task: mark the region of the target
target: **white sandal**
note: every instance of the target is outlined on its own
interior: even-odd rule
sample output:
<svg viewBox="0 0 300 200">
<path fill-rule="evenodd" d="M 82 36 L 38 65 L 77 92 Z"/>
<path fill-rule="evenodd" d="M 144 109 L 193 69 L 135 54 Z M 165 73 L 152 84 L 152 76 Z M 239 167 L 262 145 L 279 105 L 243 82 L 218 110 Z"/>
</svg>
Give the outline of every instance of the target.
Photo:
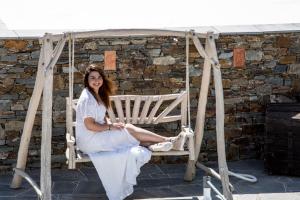
<svg viewBox="0 0 300 200">
<path fill-rule="evenodd" d="M 173 143 L 171 142 L 159 142 L 161 143 L 157 143 L 149 146 L 148 148 L 152 151 L 162 151 L 162 152 L 166 151 L 170 151 L 173 147 Z"/>
</svg>

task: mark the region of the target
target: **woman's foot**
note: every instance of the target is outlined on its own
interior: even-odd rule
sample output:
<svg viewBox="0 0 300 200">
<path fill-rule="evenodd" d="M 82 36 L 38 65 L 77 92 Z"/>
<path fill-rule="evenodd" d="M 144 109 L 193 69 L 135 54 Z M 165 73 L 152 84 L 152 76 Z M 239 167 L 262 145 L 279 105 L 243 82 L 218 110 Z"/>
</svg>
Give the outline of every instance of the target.
<svg viewBox="0 0 300 200">
<path fill-rule="evenodd" d="M 184 150 L 184 146 L 186 139 L 186 133 L 182 131 L 182 132 L 179 133 L 178 136 L 174 137 L 170 137 L 166 140 L 173 143 L 173 147 L 172 150 L 184 151 L 182 150 Z"/>
<path fill-rule="evenodd" d="M 167 142 L 162 142 L 151 145 L 148 148 L 152 151 L 162 151 L 162 152 L 166 151 L 170 151 L 173 147 L 173 143 L 169 141 L 165 141 Z"/>
</svg>

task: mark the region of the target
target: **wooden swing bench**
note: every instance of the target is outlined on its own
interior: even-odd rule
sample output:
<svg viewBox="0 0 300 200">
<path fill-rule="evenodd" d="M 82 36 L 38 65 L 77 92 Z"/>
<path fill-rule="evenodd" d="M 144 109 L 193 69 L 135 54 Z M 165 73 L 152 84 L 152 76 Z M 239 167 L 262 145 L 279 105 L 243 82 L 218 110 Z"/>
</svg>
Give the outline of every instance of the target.
<svg viewBox="0 0 300 200">
<path fill-rule="evenodd" d="M 181 120 L 181 131 L 185 131 L 187 140 L 186 149 L 181 151 L 153 152 L 152 156 L 183 156 L 188 155 L 190 160 L 194 160 L 194 133 L 187 128 L 187 92 L 185 91 L 178 94 L 156 95 L 118 95 L 110 97 L 112 108 L 108 109 L 107 113 L 109 118 L 112 123 L 115 122 L 120 121 L 124 123 L 128 123 L 140 125 L 166 123 Z M 76 145 L 75 135 L 73 130 L 76 124 L 73 120 L 73 110 L 76 114 L 76 106 L 78 99 L 71 100 L 68 96 L 66 99 L 66 124 L 67 131 L 66 135 L 67 145 L 66 156 L 69 169 L 76 169 L 76 163 L 87 162 L 91 161 L 90 160 L 87 154 L 82 153 Z M 176 115 L 168 115 L 180 104 L 180 114 Z M 168 103 L 166 107 L 161 113 L 157 114 L 157 111 L 165 104 Z"/>
</svg>

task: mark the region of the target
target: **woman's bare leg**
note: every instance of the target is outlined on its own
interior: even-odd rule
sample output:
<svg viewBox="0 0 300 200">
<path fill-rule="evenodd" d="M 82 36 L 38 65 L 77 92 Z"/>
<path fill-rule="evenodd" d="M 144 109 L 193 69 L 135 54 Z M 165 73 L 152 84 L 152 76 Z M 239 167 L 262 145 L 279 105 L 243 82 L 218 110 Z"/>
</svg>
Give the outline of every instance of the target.
<svg viewBox="0 0 300 200">
<path fill-rule="evenodd" d="M 168 137 L 164 137 L 147 130 L 137 127 L 131 124 L 126 124 L 125 127 L 132 136 L 142 143 L 158 143 L 167 141 Z"/>
</svg>

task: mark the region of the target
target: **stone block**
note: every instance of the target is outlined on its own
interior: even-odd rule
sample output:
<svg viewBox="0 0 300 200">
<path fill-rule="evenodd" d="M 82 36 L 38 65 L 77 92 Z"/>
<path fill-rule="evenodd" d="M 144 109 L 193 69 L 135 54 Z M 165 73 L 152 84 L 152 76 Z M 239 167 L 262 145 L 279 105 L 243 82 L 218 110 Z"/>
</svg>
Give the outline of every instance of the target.
<svg viewBox="0 0 300 200">
<path fill-rule="evenodd" d="M 9 49 L 9 51 L 16 52 L 20 52 L 18 51 L 24 50 L 26 49 L 28 42 L 29 41 L 23 40 L 9 40 L 5 41 L 5 45 L 4 43 L 5 48 Z"/>
<path fill-rule="evenodd" d="M 282 64 L 292 64 L 296 63 L 296 56 L 285 56 L 281 58 L 280 57 L 279 63 Z"/>
<path fill-rule="evenodd" d="M 11 106 L 11 101 L 9 100 L 0 100 L 0 111 L 9 111 Z"/>
<path fill-rule="evenodd" d="M 157 66 L 156 67 L 156 74 L 163 75 L 167 76 L 165 75 L 171 72 L 171 71 L 169 66 L 167 65 L 159 65 Z"/>
<path fill-rule="evenodd" d="M 54 76 L 53 85 L 53 89 L 56 90 L 61 90 L 65 88 L 65 84 L 66 80 L 64 80 L 64 78 L 60 75 L 56 75 Z"/>
<path fill-rule="evenodd" d="M 104 56 L 102 55 L 98 55 L 92 54 L 91 56 L 90 54 L 89 60 L 92 62 L 102 62 L 104 60 Z"/>
<path fill-rule="evenodd" d="M 299 43 L 295 43 L 295 46 L 289 48 L 289 53 L 294 54 L 299 54 L 300 52 L 300 48 Z"/>
<path fill-rule="evenodd" d="M 190 64 L 189 69 L 189 76 L 192 77 L 196 77 L 200 78 L 200 77 L 202 73 L 202 69 L 198 68 L 200 67 L 191 66 Z"/>
<path fill-rule="evenodd" d="M 5 130 L 8 131 L 20 131 L 22 130 L 24 125 L 24 121 L 20 121 L 10 120 L 12 121 L 8 121 L 5 125 Z"/>
<path fill-rule="evenodd" d="M 231 85 L 243 86 L 247 86 L 249 83 L 249 81 L 245 78 L 235 78 L 237 79 L 232 79 L 231 81 Z"/>
<path fill-rule="evenodd" d="M 13 111 L 1 111 L 0 109 L 0 119 L 10 119 L 15 118 L 15 112 Z"/>
<path fill-rule="evenodd" d="M 220 59 L 219 62 L 221 66 L 221 68 L 231 68 L 232 66 L 232 61 L 223 59 Z"/>
<path fill-rule="evenodd" d="M 66 114 L 66 112 L 64 111 L 54 111 L 53 114 L 53 122 L 56 123 L 61 123 L 65 122 Z"/>
<path fill-rule="evenodd" d="M 0 61 L 7 62 L 17 62 L 17 55 L 5 55 L 0 57 Z"/>
<path fill-rule="evenodd" d="M 191 82 L 193 86 L 193 87 L 197 87 L 200 88 L 201 84 L 201 78 L 199 77 L 195 77 L 197 76 L 191 78 Z"/>
<path fill-rule="evenodd" d="M 246 60 L 249 61 L 261 61 L 263 56 L 263 52 L 259 50 L 247 50 L 246 53 Z"/>
<path fill-rule="evenodd" d="M 84 44 L 83 48 L 86 50 L 97 50 L 97 44 L 94 40 L 93 42 L 89 42 Z"/>
<path fill-rule="evenodd" d="M 6 55 L 7 54 L 7 50 L 4 48 L 0 48 L 0 56 Z"/>
<path fill-rule="evenodd" d="M 160 56 L 161 52 L 161 49 L 150 49 L 148 52 L 151 57 L 156 57 Z"/>
<path fill-rule="evenodd" d="M 63 74 L 64 73 L 69 73 L 70 69 L 70 67 L 62 67 Z M 72 72 L 78 72 L 78 71 L 74 66 L 72 70 L 74 71 Z M 81 67 L 81 66 L 80 65 L 80 67 Z M 85 67 L 85 66 L 84 65 L 84 67 Z"/>
<path fill-rule="evenodd" d="M 258 95 L 268 95 L 272 94 L 272 86 L 268 84 L 269 85 L 265 84 L 267 85 L 262 85 L 255 88 Z"/>
<path fill-rule="evenodd" d="M 278 56 L 283 56 L 287 55 L 287 48 L 280 48 L 278 51 Z"/>
<path fill-rule="evenodd" d="M 290 47 L 291 42 L 289 37 L 279 36 L 278 38 L 277 36 L 276 45 L 277 47 L 282 48 L 286 48 Z"/>
<path fill-rule="evenodd" d="M 6 93 L 12 89 L 13 87 L 15 82 L 13 78 L 7 78 L 9 77 L 2 79 L 2 81 L 0 83 L 0 95 L 2 95 Z"/>
<path fill-rule="evenodd" d="M 283 84 L 283 78 L 279 77 L 270 77 L 266 79 L 266 83 L 270 83 L 269 84 L 282 86 Z"/>
<path fill-rule="evenodd" d="M 31 54 L 31 58 L 34 59 L 39 59 L 40 55 L 40 50 L 36 50 L 38 51 L 33 51 Z"/>
<path fill-rule="evenodd" d="M 62 111 L 66 109 L 66 99 L 63 97 L 58 95 L 54 97 L 53 105 L 53 109 L 56 111 Z"/>
<path fill-rule="evenodd" d="M 274 60 L 274 57 L 271 55 L 265 55 L 264 54 L 263 59 L 267 61 L 272 60 Z"/>
<path fill-rule="evenodd" d="M 174 59 L 172 56 L 166 56 L 164 57 L 157 57 L 153 59 L 153 64 L 156 65 L 161 65 L 165 66 L 168 65 L 172 65 L 176 63 L 175 57 Z"/>
<path fill-rule="evenodd" d="M 225 98 L 224 100 L 224 104 L 232 104 L 243 103 L 245 99 L 244 97 L 237 97 L 233 98 Z"/>
<path fill-rule="evenodd" d="M 229 79 L 224 79 L 222 80 L 223 88 L 226 89 L 227 89 L 231 87 L 231 80 Z"/>
<path fill-rule="evenodd" d="M 5 131 L 3 127 L 2 127 L 0 123 L 0 140 L 5 140 Z"/>
<path fill-rule="evenodd" d="M 257 101 L 258 99 L 258 97 L 256 96 L 250 96 L 249 99 L 249 101 Z"/>
<path fill-rule="evenodd" d="M 102 46 L 106 46 L 110 44 L 106 41 L 102 40 L 101 41 L 97 41 L 98 44 Z"/>
<path fill-rule="evenodd" d="M 287 72 L 287 65 L 278 65 L 274 67 L 273 70 L 275 73 L 282 73 Z"/>
<path fill-rule="evenodd" d="M 14 111 L 23 111 L 24 109 L 24 108 L 23 104 L 20 104 L 19 103 L 11 105 L 11 110 Z"/>
<path fill-rule="evenodd" d="M 127 91 L 129 90 L 132 90 L 133 88 L 133 83 L 130 81 L 121 81 L 120 84 L 120 88 L 118 89 Z"/>
<path fill-rule="evenodd" d="M 223 52 L 219 55 L 219 59 L 229 59 L 233 57 L 233 52 Z"/>
<path fill-rule="evenodd" d="M 257 75 L 259 76 L 255 76 L 254 79 L 257 80 L 265 80 L 266 79 L 265 75 Z"/>
<path fill-rule="evenodd" d="M 9 153 L 7 152 L 2 152 L 0 151 L 0 160 L 4 160 L 8 158 Z M 3 149 L 0 148 L 1 151 Z"/>
<path fill-rule="evenodd" d="M 284 86 L 291 86 L 292 84 L 292 80 L 290 79 L 284 79 Z"/>
<path fill-rule="evenodd" d="M 147 43 L 147 40 L 145 39 L 134 39 L 130 41 L 132 44 L 137 45 L 143 45 Z"/>
<path fill-rule="evenodd" d="M 271 69 L 275 67 L 277 64 L 277 62 L 273 60 L 273 57 L 272 60 L 267 62 L 264 62 L 263 66 L 267 68 L 271 68 Z"/>
<path fill-rule="evenodd" d="M 183 78 L 171 78 L 169 79 L 170 85 L 173 89 L 173 87 L 179 88 L 177 87 L 181 88 L 179 87 L 184 87 L 185 85 L 185 80 L 184 82 Z"/>
<path fill-rule="evenodd" d="M 300 75 L 300 64 L 291 64 L 290 66 L 289 64 L 288 73 L 291 74 L 295 74 Z"/>
<path fill-rule="evenodd" d="M 111 45 L 126 45 L 130 44 L 130 41 L 122 40 L 113 40 L 112 42 L 111 40 Z"/>
<path fill-rule="evenodd" d="M 262 41 L 257 41 L 255 42 L 251 42 L 250 44 L 250 48 L 256 48 L 254 49 L 258 48 L 261 48 L 263 43 Z"/>
</svg>

